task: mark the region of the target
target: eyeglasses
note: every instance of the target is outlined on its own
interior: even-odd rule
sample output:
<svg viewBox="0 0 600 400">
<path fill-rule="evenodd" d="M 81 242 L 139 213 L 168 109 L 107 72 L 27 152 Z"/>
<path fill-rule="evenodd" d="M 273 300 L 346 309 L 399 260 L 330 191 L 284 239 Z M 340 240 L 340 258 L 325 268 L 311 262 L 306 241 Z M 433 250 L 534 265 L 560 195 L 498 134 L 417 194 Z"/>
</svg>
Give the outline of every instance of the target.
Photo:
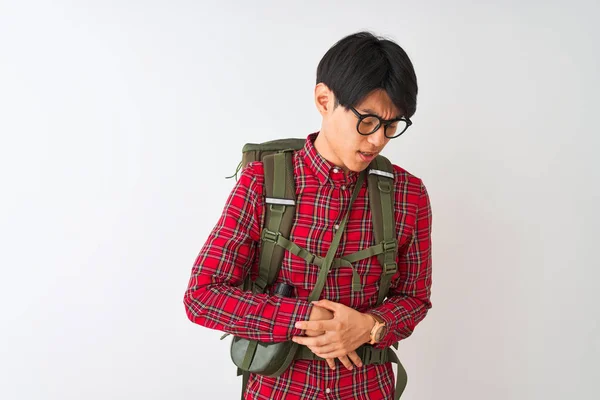
<svg viewBox="0 0 600 400">
<path fill-rule="evenodd" d="M 400 119 L 385 120 L 374 114 L 361 114 L 353 107 L 349 107 L 351 111 L 355 114 L 358 119 L 357 128 L 358 133 L 365 136 L 372 134 L 378 130 L 383 123 L 384 129 L 384 136 L 390 139 L 396 138 L 403 134 L 412 124 L 412 121 L 408 118 L 401 117 Z"/>
</svg>

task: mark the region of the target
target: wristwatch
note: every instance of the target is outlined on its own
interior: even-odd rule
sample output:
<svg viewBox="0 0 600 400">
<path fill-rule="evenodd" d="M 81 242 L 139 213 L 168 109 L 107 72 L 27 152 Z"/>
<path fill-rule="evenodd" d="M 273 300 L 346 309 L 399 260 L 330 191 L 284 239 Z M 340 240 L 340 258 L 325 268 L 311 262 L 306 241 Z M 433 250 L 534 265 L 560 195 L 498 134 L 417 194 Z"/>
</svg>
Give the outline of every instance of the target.
<svg viewBox="0 0 600 400">
<path fill-rule="evenodd" d="M 368 315 L 374 318 L 375 324 L 371 330 L 370 335 L 370 340 L 369 344 L 373 345 L 374 344 L 378 343 L 382 340 L 385 335 L 386 331 L 386 326 L 384 321 L 378 316 L 369 313 Z"/>
</svg>

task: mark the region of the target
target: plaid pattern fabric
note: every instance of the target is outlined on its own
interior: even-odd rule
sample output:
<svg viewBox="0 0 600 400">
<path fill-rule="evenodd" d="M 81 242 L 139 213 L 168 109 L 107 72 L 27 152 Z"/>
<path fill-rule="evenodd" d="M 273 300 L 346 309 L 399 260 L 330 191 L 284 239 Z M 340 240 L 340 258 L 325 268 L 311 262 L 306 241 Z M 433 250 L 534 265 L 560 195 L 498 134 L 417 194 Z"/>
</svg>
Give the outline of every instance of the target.
<svg viewBox="0 0 600 400">
<path fill-rule="evenodd" d="M 277 280 L 295 287 L 295 298 L 284 298 L 267 294 L 255 295 L 237 288 L 249 272 L 254 279 L 258 271 L 259 240 L 263 222 L 263 163 L 255 162 L 245 168 L 230 195 L 221 216 L 194 263 L 184 301 L 189 319 L 198 324 L 246 338 L 274 342 L 289 340 L 302 332 L 294 327 L 295 321 L 308 320 L 312 306 L 306 301 L 318 277 L 318 268 L 287 252 Z M 425 316 L 430 307 L 431 269 L 431 230 L 432 216 L 428 193 L 421 180 L 395 165 L 395 214 L 397 234 L 399 241 L 398 272 L 394 275 L 388 297 L 382 305 L 376 307 L 381 269 L 376 256 L 353 264 L 361 278 L 362 292 L 351 292 L 352 271 L 348 267 L 331 270 L 321 297 L 346 305 L 362 312 L 368 311 L 381 317 L 389 328 L 379 347 L 386 347 L 411 335 L 415 327 Z M 334 236 L 336 228 L 345 214 L 358 174 L 350 172 L 348 176 L 318 154 L 313 146 L 316 133 L 308 136 L 305 147 L 294 154 L 294 169 L 297 197 L 297 213 L 290 240 L 313 253 L 324 257 Z M 338 361 L 338 368 L 331 370 L 324 361 L 297 360 L 280 377 L 272 378 L 251 374 L 245 399 L 286 400 L 303 399 L 391 399 L 394 391 L 394 377 L 391 364 L 365 366 L 348 371 Z M 348 223 L 337 252 L 337 258 L 374 245 L 373 229 L 365 182 L 350 212 Z"/>
</svg>

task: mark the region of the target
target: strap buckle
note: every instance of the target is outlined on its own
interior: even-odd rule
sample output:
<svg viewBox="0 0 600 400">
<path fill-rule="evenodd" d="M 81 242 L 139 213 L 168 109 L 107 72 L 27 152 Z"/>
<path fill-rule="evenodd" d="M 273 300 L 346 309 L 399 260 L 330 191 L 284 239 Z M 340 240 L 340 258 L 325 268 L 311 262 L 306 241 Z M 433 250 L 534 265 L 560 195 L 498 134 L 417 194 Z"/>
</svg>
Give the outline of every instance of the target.
<svg viewBox="0 0 600 400">
<path fill-rule="evenodd" d="M 265 289 L 267 285 L 267 281 L 262 278 L 259 275 L 253 283 L 252 288 L 252 292 L 255 294 L 261 294 L 265 292 Z"/>
<path fill-rule="evenodd" d="M 386 363 L 387 348 L 382 350 L 381 349 L 377 349 L 371 346 L 365 346 L 362 359 L 364 365 L 371 365 L 375 364 L 380 365 Z"/>
<path fill-rule="evenodd" d="M 397 241 L 395 240 L 391 240 L 393 241 L 383 241 L 383 251 L 386 252 L 391 252 L 396 250 L 397 246 Z"/>
<path fill-rule="evenodd" d="M 383 270 L 385 271 L 383 271 L 385 275 L 392 275 L 396 273 L 397 271 L 397 263 L 395 262 L 391 262 L 389 263 L 384 263 Z"/>
<path fill-rule="evenodd" d="M 364 365 L 371 365 L 371 356 L 372 354 L 371 349 L 373 348 L 365 346 L 364 349 L 362 356 L 362 361 Z"/>
<path fill-rule="evenodd" d="M 264 228 L 261 236 L 264 241 L 268 241 L 273 243 L 277 243 L 277 241 L 280 235 L 280 232 L 275 232 L 271 231 L 266 228 Z"/>
</svg>

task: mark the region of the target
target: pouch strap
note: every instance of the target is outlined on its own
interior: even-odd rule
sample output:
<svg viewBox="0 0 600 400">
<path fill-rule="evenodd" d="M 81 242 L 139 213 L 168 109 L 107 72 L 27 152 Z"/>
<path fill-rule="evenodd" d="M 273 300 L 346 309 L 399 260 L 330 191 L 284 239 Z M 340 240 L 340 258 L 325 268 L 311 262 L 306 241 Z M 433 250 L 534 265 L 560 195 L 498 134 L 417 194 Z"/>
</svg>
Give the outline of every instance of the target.
<svg viewBox="0 0 600 400">
<path fill-rule="evenodd" d="M 250 373 L 251 372 L 246 371 L 242 371 L 242 370 L 238 368 L 238 376 L 241 375 L 242 375 L 242 383 L 241 400 L 244 400 L 244 395 L 247 389 Z"/>
</svg>

